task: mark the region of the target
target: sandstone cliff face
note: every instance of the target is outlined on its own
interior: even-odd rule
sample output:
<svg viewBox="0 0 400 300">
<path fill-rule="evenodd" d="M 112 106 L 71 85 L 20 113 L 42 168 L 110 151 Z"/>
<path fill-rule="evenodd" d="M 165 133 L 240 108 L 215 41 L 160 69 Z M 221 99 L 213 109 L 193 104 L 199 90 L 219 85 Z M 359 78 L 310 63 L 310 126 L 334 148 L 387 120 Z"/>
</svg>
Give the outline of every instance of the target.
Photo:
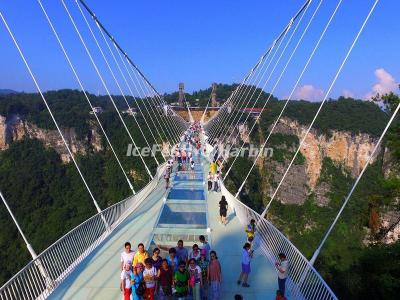
<svg viewBox="0 0 400 300">
<path fill-rule="evenodd" d="M 8 148 L 8 146 L 6 140 L 6 128 L 7 130 L 6 122 L 6 118 L 2 116 L 0 116 L 0 150 L 4 150 Z"/>
<path fill-rule="evenodd" d="M 362 134 L 354 135 L 350 132 L 338 131 L 332 131 L 330 136 L 319 134 L 315 130 L 311 130 L 306 139 L 300 151 L 306 159 L 306 171 L 308 179 L 308 185 L 313 192 L 316 186 L 321 173 L 323 159 L 327 157 L 338 163 L 342 164 L 350 173 L 354 177 L 359 174 L 376 144 L 378 139 L 373 138 L 367 134 Z M 290 134 L 296 135 L 301 141 L 306 132 L 307 127 L 287 118 L 282 118 L 274 130 L 275 133 Z"/>
<path fill-rule="evenodd" d="M 60 156 L 63 162 L 69 162 L 71 159 L 63 141 L 60 136 L 57 130 L 50 130 L 37 127 L 36 125 L 20 119 L 14 116 L 11 121 L 0 115 L 0 150 L 4 150 L 8 148 L 11 143 L 17 141 L 21 140 L 26 137 L 29 138 L 34 138 L 43 142 L 45 146 L 53 148 Z M 79 140 L 75 131 L 73 128 L 62 128 L 63 135 L 73 154 L 86 154 L 90 146 L 96 152 L 102 150 L 101 137 L 94 126 L 91 126 L 91 130 L 86 140 Z"/>
</svg>

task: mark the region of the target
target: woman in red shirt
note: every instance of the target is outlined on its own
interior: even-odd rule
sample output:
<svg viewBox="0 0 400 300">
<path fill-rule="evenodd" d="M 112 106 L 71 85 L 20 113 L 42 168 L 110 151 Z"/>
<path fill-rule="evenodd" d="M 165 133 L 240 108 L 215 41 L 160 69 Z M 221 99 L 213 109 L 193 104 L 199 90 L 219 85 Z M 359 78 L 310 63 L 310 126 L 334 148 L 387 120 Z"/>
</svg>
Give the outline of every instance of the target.
<svg viewBox="0 0 400 300">
<path fill-rule="evenodd" d="M 222 277 L 221 266 L 218 260 L 218 258 L 215 251 L 211 251 L 210 254 L 210 261 L 208 269 L 208 281 L 211 285 L 212 297 L 213 300 L 217 300 L 220 299 L 220 288 L 222 281 Z"/>
</svg>

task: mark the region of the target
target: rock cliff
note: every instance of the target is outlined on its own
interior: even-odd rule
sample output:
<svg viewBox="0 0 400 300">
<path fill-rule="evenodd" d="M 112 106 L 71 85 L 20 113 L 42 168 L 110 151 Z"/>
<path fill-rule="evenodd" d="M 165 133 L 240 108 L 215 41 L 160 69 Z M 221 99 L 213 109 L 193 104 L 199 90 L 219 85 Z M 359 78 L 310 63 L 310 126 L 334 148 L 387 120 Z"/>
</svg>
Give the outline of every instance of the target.
<svg viewBox="0 0 400 300">
<path fill-rule="evenodd" d="M 315 130 L 311 130 L 306 139 L 300 151 L 306 160 L 306 164 L 307 184 L 313 192 L 317 185 L 321 172 L 323 159 L 327 157 L 344 166 L 350 173 L 353 177 L 357 176 L 365 164 L 377 142 L 377 139 L 367 134 L 361 133 L 356 135 L 349 132 L 333 130 L 329 136 L 324 134 L 319 133 Z M 273 132 L 278 133 L 296 135 L 301 141 L 306 132 L 307 127 L 287 118 L 282 118 Z"/>
<path fill-rule="evenodd" d="M 42 141 L 46 147 L 54 148 L 57 153 L 59 153 L 63 162 L 69 162 L 71 159 L 65 146 L 57 130 L 52 130 L 40 128 L 34 124 L 30 123 L 25 120 L 20 119 L 17 115 L 13 115 L 6 118 L 0 115 L 0 150 L 6 150 L 12 142 L 18 141 L 24 138 L 33 138 Z M 96 127 L 92 124 L 91 129 L 84 141 L 79 139 L 78 138 L 74 128 L 62 128 L 63 135 L 73 154 L 86 154 L 91 149 L 96 152 L 101 151 L 103 148 L 101 140 L 101 137 L 97 131 Z"/>
</svg>

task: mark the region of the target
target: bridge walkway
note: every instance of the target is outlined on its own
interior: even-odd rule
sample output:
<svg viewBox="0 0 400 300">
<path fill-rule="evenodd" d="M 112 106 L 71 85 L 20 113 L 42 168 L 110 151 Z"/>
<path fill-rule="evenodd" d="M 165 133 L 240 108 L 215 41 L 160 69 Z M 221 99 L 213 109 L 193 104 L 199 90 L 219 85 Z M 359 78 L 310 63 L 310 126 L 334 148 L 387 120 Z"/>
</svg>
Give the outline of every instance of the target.
<svg viewBox="0 0 400 300">
<path fill-rule="evenodd" d="M 160 180 L 156 188 L 141 205 L 115 230 L 111 236 L 107 239 L 82 262 L 76 269 L 51 295 L 50 299 L 121 299 L 121 293 L 119 289 L 120 264 L 119 259 L 125 242 L 130 241 L 134 250 L 139 242 L 143 242 L 146 247 L 154 246 L 154 238 L 157 233 L 162 235 L 164 230 L 168 230 L 168 223 L 182 223 L 174 226 L 176 231 L 181 226 L 188 225 L 187 232 L 193 232 L 192 238 L 203 232 L 208 235 L 212 249 L 216 250 L 222 267 L 223 279 L 221 290 L 221 299 L 233 299 L 235 294 L 242 294 L 246 300 L 275 299 L 275 292 L 277 288 L 276 273 L 274 269 L 264 257 L 256 253 L 252 261 L 252 271 L 249 278 L 250 288 L 245 288 L 236 284 L 241 268 L 241 255 L 242 247 L 246 239 L 244 228 L 235 215 L 229 209 L 228 224 L 224 226 L 218 222 L 219 210 L 218 202 L 222 196 L 220 192 L 207 192 L 205 185 L 206 175 L 210 166 L 204 158 L 200 165 L 195 157 L 197 165 L 193 178 L 187 171 L 179 174 L 175 171 L 172 177 L 173 187 L 166 191 L 164 181 Z M 201 207 L 201 204 L 205 206 L 192 211 L 192 207 Z M 171 240 L 171 246 L 176 242 Z M 174 207 L 178 207 L 176 212 Z M 189 245 L 194 243 L 185 243 Z"/>
</svg>

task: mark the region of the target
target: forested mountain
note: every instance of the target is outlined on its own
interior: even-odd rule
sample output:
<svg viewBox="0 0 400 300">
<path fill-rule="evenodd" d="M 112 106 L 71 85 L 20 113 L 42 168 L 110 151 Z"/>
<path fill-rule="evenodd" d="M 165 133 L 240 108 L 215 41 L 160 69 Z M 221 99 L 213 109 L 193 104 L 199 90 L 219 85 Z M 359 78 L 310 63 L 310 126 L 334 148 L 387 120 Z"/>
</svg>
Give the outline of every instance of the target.
<svg viewBox="0 0 400 300">
<path fill-rule="evenodd" d="M 14 94 L 18 92 L 15 91 L 10 89 L 0 89 L 0 95 Z"/>
<path fill-rule="evenodd" d="M 39 253 L 61 236 L 96 212 L 93 202 L 84 186 L 74 165 L 70 162 L 64 146 L 39 95 L 20 93 L 11 95 L 0 96 L 0 188 L 35 250 Z M 103 209 L 131 195 L 131 191 L 95 120 L 93 115 L 89 114 L 90 109 L 81 92 L 69 90 L 46 92 L 46 97 L 57 121 L 61 126 L 82 171 L 101 208 Z M 142 188 L 149 180 L 142 163 L 138 157 L 127 157 L 127 148 L 131 141 L 116 113 L 108 102 L 107 98 L 90 95 L 92 103 L 105 109 L 99 116 L 123 166 L 136 190 Z M 25 246 L 3 205 L 0 205 L 0 284 L 2 284 L 31 260 Z M 144 140 L 131 115 L 123 114 L 126 123 L 139 147 L 145 146 Z M 137 119 L 150 143 L 155 143 L 139 113 Z M 154 175 L 156 164 L 153 158 L 147 156 L 146 161 Z M 114 97 L 122 109 L 126 109 L 120 97 Z M 153 126 L 149 119 L 148 124 L 154 130 Z M 159 153 L 158 160 L 163 160 Z"/>
<path fill-rule="evenodd" d="M 345 98 L 327 102 L 298 158 L 271 207 L 267 216 L 309 259 L 349 190 L 384 127 L 395 104 L 399 101 L 397 96 L 391 94 L 382 97 L 386 111 L 381 109 L 374 103 Z M 54 126 L 38 94 L 19 93 L 0 96 L 0 187 L 35 250 L 40 252 L 69 230 L 95 213 L 95 208 L 74 167 L 67 159 Z M 400 182 L 400 127 L 398 121 L 391 129 L 372 164 L 365 175 L 316 263 L 316 267 L 341 299 L 393 299 L 398 296 L 400 271 L 399 265 L 400 245 L 395 234 L 400 220 L 399 206 Z M 125 198 L 131 194 L 124 178 L 81 93 L 77 91 L 63 90 L 45 93 L 56 118 L 67 135 L 79 164 L 102 209 Z M 273 149 L 273 156 L 258 162 L 240 196 L 242 201 L 259 212 L 264 208 L 294 153 L 304 132 L 319 104 L 302 101 L 292 101 L 266 146 Z M 107 97 L 90 95 L 91 100 L 103 110 L 100 119 L 136 189 L 140 189 L 149 179 L 139 158 L 126 156 L 127 146 L 131 142 Z M 29 261 L 30 257 L 5 208 L 0 205 L 0 284 L 6 281 Z M 271 98 L 248 142 L 258 145 L 264 142 L 283 103 L 261 91 L 256 91 L 261 93 L 257 108 L 267 99 Z M 254 158 L 242 157 L 236 162 L 226 182 L 228 188 L 236 192 Z M 205 105 L 210 97 L 211 88 L 185 95 L 192 105 Z M 145 143 L 132 117 L 124 113 L 124 118 L 135 140 L 142 147 Z M 218 84 L 217 89 L 218 100 L 224 102 L 237 85 Z M 150 142 L 154 142 L 142 116 L 138 114 L 138 120 Z M 168 103 L 177 102 L 177 93 L 163 95 Z M 243 139 L 255 120 L 250 117 L 241 135 Z M 119 110 L 127 109 L 123 98 L 115 96 Z M 154 159 L 145 158 L 153 172 L 156 166 Z M 134 104 L 134 98 L 128 98 L 129 103 Z M 147 122 L 153 130 L 154 124 Z"/>
<path fill-rule="evenodd" d="M 380 109 L 375 103 L 342 98 L 330 101 L 326 104 L 307 138 L 268 212 L 267 217 L 310 259 L 335 216 L 374 146 L 399 98 L 393 93 L 380 98 L 387 110 Z M 369 166 L 315 264 L 317 269 L 341 299 L 396 299 L 400 290 L 399 274 L 400 243 L 397 239 L 400 231 L 400 209 L 399 205 L 400 189 L 400 125 L 398 119 L 390 130 L 373 163 Z M 282 119 L 277 125 L 267 144 L 273 151 L 273 156 L 261 159 L 253 170 L 240 196 L 241 200 L 260 213 L 269 201 L 295 152 L 319 104 L 302 101 L 290 103 Z M 259 145 L 264 142 L 276 117 L 284 104 L 279 101 L 273 101 L 262 115 L 254 133 L 250 135 L 250 143 Z M 236 192 L 254 159 L 247 157 L 242 157 L 234 164 L 226 184 L 230 190 Z M 250 129 L 254 122 L 251 117 L 246 127 Z M 241 132 L 241 138 L 246 137 L 246 132 Z"/>
</svg>

